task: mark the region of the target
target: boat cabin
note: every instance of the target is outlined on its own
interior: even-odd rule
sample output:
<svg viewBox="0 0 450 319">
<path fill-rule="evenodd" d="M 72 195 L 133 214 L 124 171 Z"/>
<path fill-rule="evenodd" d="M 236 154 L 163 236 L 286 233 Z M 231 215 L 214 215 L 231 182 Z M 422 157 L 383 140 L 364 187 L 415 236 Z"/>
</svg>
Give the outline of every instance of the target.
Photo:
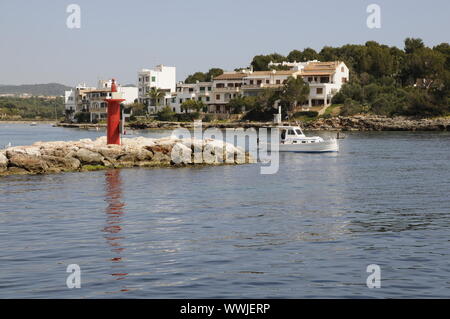
<svg viewBox="0 0 450 319">
<path fill-rule="evenodd" d="M 324 140 L 320 137 L 306 137 L 303 132 L 301 128 L 298 126 L 280 126 L 276 128 L 278 128 L 280 132 L 280 143 L 283 144 L 301 144 L 314 143 L 319 142 Z"/>
</svg>

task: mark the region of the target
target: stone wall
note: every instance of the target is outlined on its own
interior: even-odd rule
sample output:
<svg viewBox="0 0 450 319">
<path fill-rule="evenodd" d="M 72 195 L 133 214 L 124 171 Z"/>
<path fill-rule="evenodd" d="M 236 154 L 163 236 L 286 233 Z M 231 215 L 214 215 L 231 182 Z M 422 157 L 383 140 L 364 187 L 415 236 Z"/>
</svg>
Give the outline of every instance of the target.
<svg viewBox="0 0 450 319">
<path fill-rule="evenodd" d="M 105 136 L 96 140 L 86 139 L 75 141 L 37 142 L 30 146 L 23 146 L 11 147 L 0 151 L 0 175 L 25 174 L 37 174 L 93 170 L 108 168 L 135 167 L 162 167 L 196 165 L 242 164 L 256 161 L 241 149 L 221 141 L 210 139 L 205 140 L 166 138 L 156 139 L 140 137 L 134 138 L 122 138 L 122 145 L 107 145 Z"/>
</svg>

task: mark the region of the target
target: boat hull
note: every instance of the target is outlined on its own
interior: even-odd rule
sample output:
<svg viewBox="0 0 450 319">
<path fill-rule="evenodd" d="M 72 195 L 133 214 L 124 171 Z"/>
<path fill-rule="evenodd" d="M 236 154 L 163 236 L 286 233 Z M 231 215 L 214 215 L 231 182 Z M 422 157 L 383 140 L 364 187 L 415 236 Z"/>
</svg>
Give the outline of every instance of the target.
<svg viewBox="0 0 450 319">
<path fill-rule="evenodd" d="M 281 144 L 279 146 L 279 152 L 287 152 L 308 153 L 316 153 L 335 152 L 339 152 L 339 146 L 337 140 L 325 140 L 327 141 L 315 143 Z"/>
</svg>

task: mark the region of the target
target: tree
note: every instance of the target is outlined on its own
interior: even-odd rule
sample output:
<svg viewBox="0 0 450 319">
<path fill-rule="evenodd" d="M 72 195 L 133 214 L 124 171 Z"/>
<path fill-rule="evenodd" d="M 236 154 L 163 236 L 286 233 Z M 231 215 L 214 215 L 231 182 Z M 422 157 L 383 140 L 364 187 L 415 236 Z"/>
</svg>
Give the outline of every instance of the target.
<svg viewBox="0 0 450 319">
<path fill-rule="evenodd" d="M 147 91 L 147 96 L 150 97 L 150 104 L 152 105 L 159 106 L 162 98 L 164 98 L 165 94 L 165 92 L 160 89 L 156 87 L 151 87 L 149 91 L 148 93 Z"/>
<path fill-rule="evenodd" d="M 416 52 L 417 50 L 425 48 L 425 46 L 421 38 L 406 38 L 404 42 L 405 48 L 405 52 L 408 54 L 412 54 Z"/>
<path fill-rule="evenodd" d="M 299 77 L 295 78 L 294 77 L 290 77 L 285 84 L 281 92 L 280 97 L 281 103 L 286 107 L 288 111 L 292 111 L 296 107 L 298 103 L 302 104 L 306 102 L 310 91 L 308 84 L 303 81 L 303 78 Z"/>
<path fill-rule="evenodd" d="M 207 76 L 205 73 L 201 72 L 196 72 L 192 75 L 190 75 L 185 79 L 184 83 L 191 84 L 196 83 L 197 81 L 201 82 L 205 82 L 207 78 Z"/>
<path fill-rule="evenodd" d="M 301 51 L 297 50 L 292 50 L 287 56 L 287 61 L 291 62 L 295 62 L 294 61 L 298 62 L 302 61 L 303 55 Z"/>
<path fill-rule="evenodd" d="M 337 51 L 337 49 L 329 46 L 324 46 L 326 47 L 323 47 L 319 54 L 319 60 L 324 61 L 333 61 L 338 60 Z"/>
<path fill-rule="evenodd" d="M 445 66 L 446 70 L 450 71 L 450 45 L 447 43 L 441 43 L 432 49 L 444 55 L 446 59 L 446 61 Z"/>
<path fill-rule="evenodd" d="M 205 106 L 205 104 L 201 101 L 199 101 L 192 99 L 182 102 L 181 109 L 187 113 L 193 111 L 200 112 Z"/>
<path fill-rule="evenodd" d="M 318 59 L 319 57 L 319 56 L 315 50 L 311 48 L 307 48 L 303 51 L 302 56 L 302 61 L 304 62 Z"/>
<path fill-rule="evenodd" d="M 406 65 L 403 74 L 403 78 L 406 79 L 408 84 L 416 84 L 418 80 L 421 80 L 421 86 L 428 89 L 435 84 L 437 80 L 442 79 L 444 75 L 446 59 L 442 53 L 428 48 L 421 48 L 408 55 L 406 61 Z"/>
<path fill-rule="evenodd" d="M 269 70 L 269 68 L 268 64 L 271 62 L 278 63 L 282 62 L 286 60 L 286 57 L 283 56 L 277 53 L 271 53 L 273 54 L 265 55 L 258 55 L 254 57 L 251 63 L 252 67 L 253 67 L 254 71 L 265 71 Z"/>
<path fill-rule="evenodd" d="M 205 80 L 209 82 L 210 80 L 211 82 L 213 78 L 218 76 L 224 73 L 224 70 L 220 68 L 212 68 L 206 73 L 206 77 Z"/>
<path fill-rule="evenodd" d="M 131 108 L 134 116 L 142 116 L 146 114 L 146 108 L 144 104 L 136 102 L 130 105 L 129 104 L 129 108 Z"/>
<path fill-rule="evenodd" d="M 231 113 L 235 114 L 239 114 L 253 109 L 256 107 L 256 98 L 252 96 L 238 96 L 238 97 L 231 99 L 228 104 L 231 110 Z"/>
</svg>

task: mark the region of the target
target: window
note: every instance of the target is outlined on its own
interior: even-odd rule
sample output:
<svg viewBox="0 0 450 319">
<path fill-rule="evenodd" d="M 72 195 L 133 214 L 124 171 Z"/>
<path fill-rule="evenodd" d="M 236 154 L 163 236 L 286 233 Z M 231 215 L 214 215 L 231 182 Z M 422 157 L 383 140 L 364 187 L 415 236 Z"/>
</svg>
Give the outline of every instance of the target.
<svg viewBox="0 0 450 319">
<path fill-rule="evenodd" d="M 217 85 L 216 83 L 216 88 L 224 88 L 225 85 L 222 83 L 218 83 Z"/>
<path fill-rule="evenodd" d="M 317 88 L 316 90 L 316 94 L 323 94 L 323 88 Z"/>
<path fill-rule="evenodd" d="M 228 83 L 228 85 L 226 86 L 230 87 L 234 87 L 234 84 L 232 83 Z"/>
<path fill-rule="evenodd" d="M 280 84 L 282 82 L 279 80 L 280 79 L 276 80 L 276 84 Z"/>
<path fill-rule="evenodd" d="M 288 135 L 295 135 L 294 130 L 290 129 L 288 131 Z"/>
<path fill-rule="evenodd" d="M 329 81 L 329 77 L 321 77 L 320 79 L 320 83 L 328 83 Z"/>
<path fill-rule="evenodd" d="M 257 80 L 257 85 L 260 85 L 262 82 L 262 80 Z"/>
<path fill-rule="evenodd" d="M 342 83 L 347 83 L 347 78 L 345 77 L 342 78 Z"/>
<path fill-rule="evenodd" d="M 269 80 L 266 80 L 266 84 L 269 84 Z"/>
<path fill-rule="evenodd" d="M 216 96 L 216 100 L 220 100 L 220 94 L 217 94 Z"/>
<path fill-rule="evenodd" d="M 298 135 L 301 135 L 301 131 L 298 129 L 295 130 Z"/>
<path fill-rule="evenodd" d="M 253 85 L 254 83 L 254 81 L 252 80 L 250 80 L 250 85 Z"/>
<path fill-rule="evenodd" d="M 341 68 L 341 72 L 345 72 L 345 70 L 343 66 Z"/>
<path fill-rule="evenodd" d="M 156 81 L 156 77 L 154 76 L 152 76 L 151 81 L 154 82 Z"/>
<path fill-rule="evenodd" d="M 200 97 L 198 97 L 198 101 L 202 101 L 202 98 Z"/>
<path fill-rule="evenodd" d="M 189 92 L 193 92 L 195 90 L 193 88 L 189 88 Z"/>
<path fill-rule="evenodd" d="M 180 105 L 181 103 L 182 105 L 183 100 L 181 97 L 179 100 Z"/>
<path fill-rule="evenodd" d="M 200 91 L 205 91 L 205 87 L 200 87 Z"/>
<path fill-rule="evenodd" d="M 210 101 L 210 97 L 206 97 L 206 101 L 209 102 Z"/>
<path fill-rule="evenodd" d="M 208 88 L 208 91 L 211 91 L 212 87 L 210 85 Z"/>
</svg>

